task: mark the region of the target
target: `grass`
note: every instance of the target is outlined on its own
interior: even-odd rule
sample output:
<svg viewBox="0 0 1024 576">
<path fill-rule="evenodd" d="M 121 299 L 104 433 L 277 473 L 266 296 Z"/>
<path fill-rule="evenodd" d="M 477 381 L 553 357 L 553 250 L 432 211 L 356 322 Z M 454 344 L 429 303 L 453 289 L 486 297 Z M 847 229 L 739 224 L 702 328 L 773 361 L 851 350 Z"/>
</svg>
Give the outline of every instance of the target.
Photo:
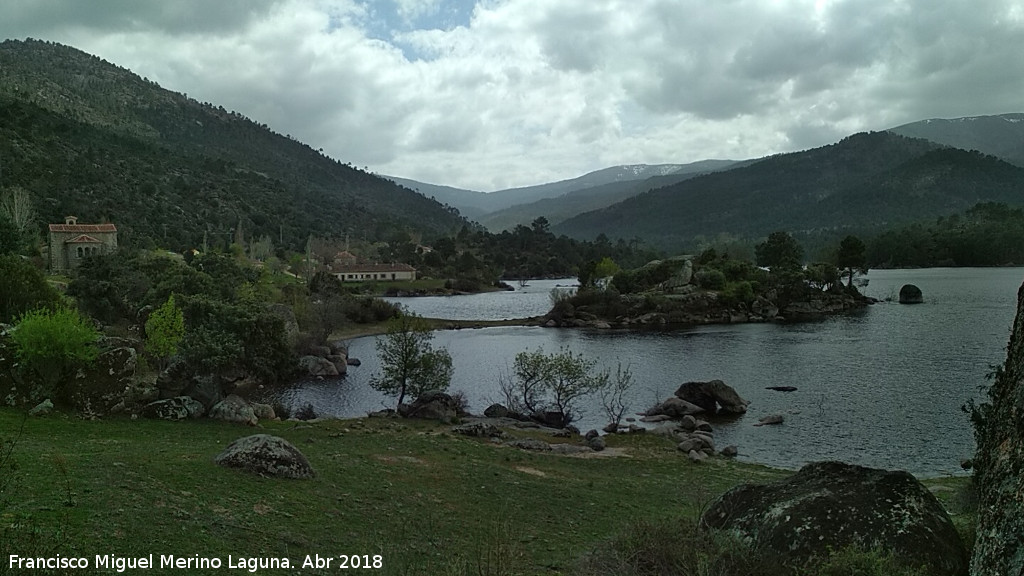
<svg viewBox="0 0 1024 576">
<path fill-rule="evenodd" d="M 13 482 L 0 493 L 0 558 L 41 553 L 93 557 L 99 553 L 128 557 L 168 554 L 184 556 L 241 557 L 289 557 L 295 567 L 307 554 L 336 557 L 341 554 L 381 555 L 385 574 L 569 574 L 590 550 L 631 529 L 639 518 L 655 523 L 695 517 L 710 500 L 739 482 L 772 482 L 788 472 L 718 459 L 694 466 L 665 439 L 647 435 L 609 437 L 612 456 L 581 458 L 526 452 L 448 433 L 448 429 L 429 422 L 371 419 L 306 423 L 269 422 L 263 431 L 207 420 L 184 423 L 120 419 L 90 421 L 63 414 L 25 420 L 20 411 L 0 408 L 0 436 L 11 440 L 25 424 L 14 448 Z M 291 441 L 308 457 L 319 475 L 308 481 L 268 479 L 214 466 L 212 459 L 232 440 L 256 432 L 274 433 Z M 306 569 L 287 573 L 330 574 L 337 572 L 337 559 L 331 569 Z M 222 573 L 224 569 L 188 573 Z"/>
<path fill-rule="evenodd" d="M 304 424 L 269 423 L 264 431 L 289 439 L 304 452 L 319 473 L 312 481 L 285 481 L 257 477 L 215 466 L 211 459 L 230 442 L 255 430 L 212 421 L 181 423 L 119 419 L 92 422 L 61 414 L 27 420 L 14 452 L 18 470 L 0 514 L 8 532 L 0 553 L 26 555 L 16 545 L 29 539 L 28 528 L 59 544 L 54 551 L 62 556 L 108 554 L 127 556 L 158 554 L 233 556 L 287 556 L 298 561 L 305 555 L 382 554 L 387 574 L 439 573 L 440 567 L 476 562 L 504 546 L 503 558 L 520 558 L 513 573 L 558 573 L 569 568 L 586 549 L 624 528 L 631 518 L 694 514 L 703 502 L 740 481 L 762 481 L 780 477 L 783 472 L 722 461 L 694 467 L 659 438 L 621 438 L 629 457 L 587 459 L 529 453 L 453 435 L 430 423 L 375 419 Z M 17 431 L 23 418 L 19 412 L 4 408 L 0 413 L 0 431 Z"/>
</svg>

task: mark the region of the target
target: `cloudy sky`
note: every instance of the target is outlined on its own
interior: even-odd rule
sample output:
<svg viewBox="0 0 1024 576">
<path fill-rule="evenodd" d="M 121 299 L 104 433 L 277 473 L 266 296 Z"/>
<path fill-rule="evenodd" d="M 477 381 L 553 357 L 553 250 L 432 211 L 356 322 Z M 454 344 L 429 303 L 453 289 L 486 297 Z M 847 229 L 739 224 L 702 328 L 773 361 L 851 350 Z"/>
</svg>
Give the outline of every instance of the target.
<svg viewBox="0 0 1024 576">
<path fill-rule="evenodd" d="M 926 118 L 1024 112 L 1024 0 L 163 0 L 4 0 L 0 8 L 0 37 L 47 39 L 75 46 L 157 81 L 166 88 L 240 112 L 342 160 L 384 174 L 485 191 L 569 178 L 610 165 L 633 163 L 685 163 L 707 158 L 746 158 L 825 145 L 857 131 L 882 129 Z"/>
</svg>

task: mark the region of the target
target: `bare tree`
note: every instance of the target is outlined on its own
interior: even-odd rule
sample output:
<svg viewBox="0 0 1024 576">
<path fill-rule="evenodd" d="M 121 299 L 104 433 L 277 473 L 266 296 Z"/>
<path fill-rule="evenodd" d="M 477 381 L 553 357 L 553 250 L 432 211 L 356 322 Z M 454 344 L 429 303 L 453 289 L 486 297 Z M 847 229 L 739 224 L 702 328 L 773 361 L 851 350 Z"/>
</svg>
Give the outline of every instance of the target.
<svg viewBox="0 0 1024 576">
<path fill-rule="evenodd" d="M 617 429 L 622 419 L 629 407 L 628 399 L 634 383 L 629 364 L 624 369 L 620 362 L 614 376 L 608 370 L 601 374 L 602 384 L 599 388 L 602 406 L 609 420 L 609 429 Z"/>
<path fill-rule="evenodd" d="M 0 210 L 11 222 L 20 234 L 24 236 L 29 232 L 36 219 L 31 198 L 27 192 L 22 187 L 12 187 L 5 190 L 0 197 Z"/>
</svg>

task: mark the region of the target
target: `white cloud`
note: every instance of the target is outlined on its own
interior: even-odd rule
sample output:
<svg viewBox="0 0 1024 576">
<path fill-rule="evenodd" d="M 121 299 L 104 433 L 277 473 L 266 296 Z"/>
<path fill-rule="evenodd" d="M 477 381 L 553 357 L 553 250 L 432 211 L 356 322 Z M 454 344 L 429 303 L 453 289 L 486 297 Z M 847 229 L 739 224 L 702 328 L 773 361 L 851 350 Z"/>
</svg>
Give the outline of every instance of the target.
<svg viewBox="0 0 1024 576">
<path fill-rule="evenodd" d="M 161 82 L 163 86 L 243 113 L 339 158 L 381 172 L 439 183 L 487 190 L 566 178 L 615 163 L 695 161 L 704 158 L 742 158 L 827 144 L 857 130 L 884 128 L 918 119 L 1019 111 L 1024 85 L 1024 11 L 1021 0 L 904 0 L 732 1 L 674 0 L 492 0 L 477 2 L 469 13 L 467 0 L 286 0 L 150 3 L 121 0 L 96 0 L 87 7 L 74 0 L 8 0 L 0 10 L 0 34 L 9 37 L 33 36 L 68 43 Z"/>
</svg>

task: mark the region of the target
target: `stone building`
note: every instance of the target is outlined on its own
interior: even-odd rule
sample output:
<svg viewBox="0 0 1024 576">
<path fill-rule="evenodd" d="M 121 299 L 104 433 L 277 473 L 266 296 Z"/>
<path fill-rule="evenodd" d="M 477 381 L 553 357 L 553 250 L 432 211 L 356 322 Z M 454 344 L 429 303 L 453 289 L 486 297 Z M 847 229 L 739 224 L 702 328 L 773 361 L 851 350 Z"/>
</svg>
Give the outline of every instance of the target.
<svg viewBox="0 0 1024 576">
<path fill-rule="evenodd" d="M 64 224 L 49 224 L 48 245 L 49 261 L 51 272 L 69 271 L 75 269 L 83 257 L 110 253 L 117 249 L 117 230 L 114 224 L 109 223 L 101 224 L 78 224 L 76 216 L 66 216 Z"/>
</svg>

